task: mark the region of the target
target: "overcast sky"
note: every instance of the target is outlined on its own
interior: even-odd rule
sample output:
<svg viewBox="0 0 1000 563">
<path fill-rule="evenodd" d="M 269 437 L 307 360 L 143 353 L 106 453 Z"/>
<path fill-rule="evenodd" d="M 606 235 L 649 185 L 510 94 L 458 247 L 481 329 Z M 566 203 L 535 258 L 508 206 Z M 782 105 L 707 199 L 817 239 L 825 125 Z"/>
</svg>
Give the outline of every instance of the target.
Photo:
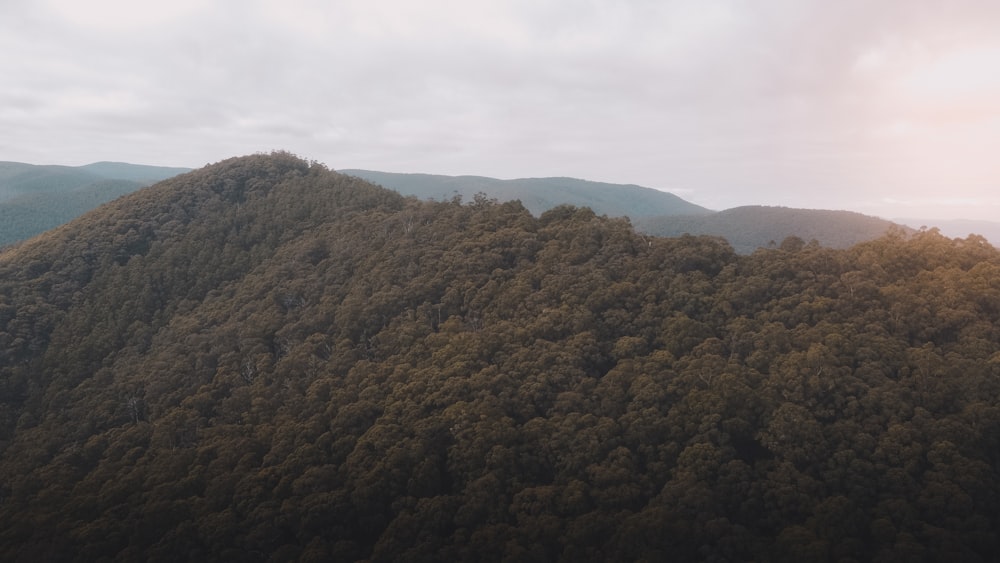
<svg viewBox="0 0 1000 563">
<path fill-rule="evenodd" d="M 655 187 L 716 210 L 749 204 L 848 209 L 883 217 L 1000 218 L 1000 1 L 903 0 L 505 0 L 501 1 L 175 0 L 0 0 L 0 160 L 75 165 L 104 160 L 193 167 L 239 155 L 281 148 L 337 168 L 515 177 L 563 176 Z"/>
</svg>

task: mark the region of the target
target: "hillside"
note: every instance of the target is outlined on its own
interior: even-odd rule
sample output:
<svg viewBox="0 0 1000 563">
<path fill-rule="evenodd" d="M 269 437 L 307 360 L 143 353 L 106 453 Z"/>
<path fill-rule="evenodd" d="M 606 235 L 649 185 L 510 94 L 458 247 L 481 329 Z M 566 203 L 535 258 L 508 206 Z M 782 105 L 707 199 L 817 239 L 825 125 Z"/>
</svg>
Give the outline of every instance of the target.
<svg viewBox="0 0 1000 563">
<path fill-rule="evenodd" d="M 773 247 L 789 237 L 796 237 L 808 242 L 814 240 L 824 247 L 846 248 L 862 242 L 879 238 L 891 228 L 900 226 L 890 221 L 853 212 L 758 206 L 743 206 L 705 215 L 691 216 L 667 216 L 643 218 L 635 221 L 637 230 L 658 236 L 680 236 L 684 234 L 721 236 L 729 241 L 738 253 L 748 254 L 759 248 Z"/>
<path fill-rule="evenodd" d="M 25 239 L 60 225 L 110 200 L 160 180 L 188 171 L 188 169 L 161 167 L 105 162 L 76 167 L 48 165 L 34 165 L 11 162 L 0 162 L 0 247 Z"/>
<path fill-rule="evenodd" d="M 792 243 L 742 256 L 717 237 L 640 237 L 627 221 L 564 205 L 535 216 L 518 203 L 418 201 L 280 152 L 226 160 L 121 197 L 55 230 L 0 253 L 0 561 L 995 561 L 1000 551 L 1000 252 L 978 236 L 951 240 L 932 230 L 908 235 L 900 231 L 842 250 Z"/>
<path fill-rule="evenodd" d="M 599 215 L 634 218 L 659 215 L 699 215 L 711 211 L 686 201 L 670 193 L 634 185 L 613 184 L 560 177 L 506 180 L 477 176 L 447 176 L 439 175 L 391 173 L 362 170 L 340 170 L 345 174 L 359 177 L 403 194 L 439 201 L 448 201 L 457 195 L 470 202 L 477 193 L 485 193 L 488 197 L 502 201 L 519 201 L 535 216 L 560 205 L 570 205 L 590 208 Z"/>
</svg>

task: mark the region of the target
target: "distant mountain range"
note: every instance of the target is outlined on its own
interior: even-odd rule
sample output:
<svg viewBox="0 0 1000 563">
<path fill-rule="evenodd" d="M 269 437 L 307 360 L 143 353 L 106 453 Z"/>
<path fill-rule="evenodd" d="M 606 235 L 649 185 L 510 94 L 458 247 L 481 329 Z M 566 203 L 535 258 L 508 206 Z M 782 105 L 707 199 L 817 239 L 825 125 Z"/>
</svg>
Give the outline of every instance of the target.
<svg viewBox="0 0 1000 563">
<path fill-rule="evenodd" d="M 77 167 L 50 165 L 35 165 L 13 162 L 0 162 L 0 247 L 25 239 L 60 225 L 99 205 L 158 181 L 189 171 L 185 168 L 160 167 L 114 162 L 100 162 Z"/>
<path fill-rule="evenodd" d="M 798 237 L 805 242 L 816 241 L 823 246 L 834 248 L 847 248 L 858 243 L 878 238 L 893 226 L 898 226 L 906 230 L 912 230 L 887 220 L 848 211 L 822 210 L 759 206 L 743 206 L 701 216 L 663 216 L 641 219 L 634 222 L 637 230 L 657 236 L 676 237 L 684 234 L 721 236 L 727 239 L 737 252 L 743 254 L 752 253 L 755 249 L 777 246 L 788 237 Z"/>
<path fill-rule="evenodd" d="M 344 168 L 340 173 L 360 178 L 406 195 L 426 200 L 450 201 L 458 196 L 470 202 L 479 194 L 501 201 L 519 200 L 535 217 L 561 204 L 591 208 L 595 213 L 612 217 L 628 216 L 639 232 L 657 236 L 710 235 L 725 237 L 738 253 L 747 254 L 758 248 L 777 246 L 788 237 L 797 237 L 806 242 L 815 241 L 825 247 L 843 248 L 878 237 L 895 225 L 911 231 L 922 226 L 939 228 L 943 235 L 962 239 L 970 233 L 979 233 L 995 244 L 1000 243 L 1000 223 L 984 221 L 941 221 L 922 219 L 898 219 L 891 221 L 854 212 L 776 207 L 750 206 L 714 211 L 687 201 L 671 193 L 631 184 L 616 184 L 561 177 L 504 180 L 480 176 L 454 176 L 412 173 L 394 173 Z M 11 244 L 60 225 L 99 205 L 145 186 L 191 170 L 186 168 L 149 166 L 115 162 L 100 162 L 77 167 L 0 162 L 0 246 Z"/>
<path fill-rule="evenodd" d="M 359 177 L 403 194 L 425 199 L 447 200 L 457 195 L 469 200 L 477 192 L 502 201 L 518 199 L 536 216 L 560 204 L 589 207 L 598 214 L 612 216 L 628 216 L 639 231 L 657 236 L 712 235 L 725 237 L 738 253 L 748 254 L 758 248 L 779 245 L 786 237 L 796 236 L 807 242 L 814 240 L 825 247 L 842 248 L 879 237 L 896 223 L 852 212 L 754 206 L 742 207 L 716 212 L 686 201 L 673 194 L 640 186 L 602 183 L 568 178 L 551 178 L 504 180 L 475 176 L 450 176 L 377 172 L 364 170 L 340 170 L 346 174 Z"/>
<path fill-rule="evenodd" d="M 457 195 L 469 202 L 478 192 L 500 201 L 519 200 L 536 217 L 548 209 L 564 204 L 590 208 L 598 214 L 616 217 L 627 216 L 634 219 L 662 215 L 711 215 L 711 210 L 689 202 L 673 194 L 641 186 L 605 183 L 562 177 L 504 180 L 478 176 L 453 176 L 422 174 L 391 173 L 362 170 L 346 169 L 339 172 L 364 179 L 403 194 L 446 202 Z"/>
</svg>

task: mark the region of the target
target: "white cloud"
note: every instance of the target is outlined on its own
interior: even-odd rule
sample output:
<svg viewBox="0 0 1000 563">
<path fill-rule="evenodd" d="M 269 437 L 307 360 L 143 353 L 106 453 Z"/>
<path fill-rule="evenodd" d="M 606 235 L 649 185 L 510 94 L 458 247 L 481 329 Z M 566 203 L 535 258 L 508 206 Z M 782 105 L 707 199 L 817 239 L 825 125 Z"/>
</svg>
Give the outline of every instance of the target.
<svg viewBox="0 0 1000 563">
<path fill-rule="evenodd" d="M 697 203 L 717 208 L 750 203 L 843 207 L 875 201 L 879 190 L 904 186 L 931 192 L 951 177 L 960 184 L 949 189 L 978 194 L 998 171 L 985 147 L 1000 138 L 996 29 L 1000 7 L 971 1 L 942 4 L 928 0 L 886 2 L 774 0 L 750 4 L 733 0 L 551 0 L 473 1 L 295 0 L 132 2 L 97 0 L 90 2 L 8 0 L 0 5 L 0 49 L 18 56 L 0 58 L 0 129 L 0 159 L 76 164 L 105 159 L 192 166 L 246 152 L 283 147 L 338 167 L 517 176 L 566 175 L 682 190 Z"/>
<path fill-rule="evenodd" d="M 198 0 L 172 0 L 168 2 L 162 2 L 143 0 L 90 0 L 83 2 L 72 0 L 41 0 L 37 5 L 44 13 L 44 17 L 51 18 L 57 23 L 72 28 L 89 30 L 95 33 L 116 33 L 133 35 L 144 33 L 185 20 L 189 20 L 200 13 L 204 3 Z"/>
</svg>

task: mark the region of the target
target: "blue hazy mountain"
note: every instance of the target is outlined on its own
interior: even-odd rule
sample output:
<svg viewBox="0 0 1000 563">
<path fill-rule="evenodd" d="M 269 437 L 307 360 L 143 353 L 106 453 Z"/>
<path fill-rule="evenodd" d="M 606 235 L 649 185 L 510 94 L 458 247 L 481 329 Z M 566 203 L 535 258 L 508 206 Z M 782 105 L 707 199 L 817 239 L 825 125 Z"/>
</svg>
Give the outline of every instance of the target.
<svg viewBox="0 0 1000 563">
<path fill-rule="evenodd" d="M 563 177 L 531 178 L 507 180 L 478 176 L 454 176 L 379 172 L 375 171 L 348 169 L 339 172 L 367 180 L 406 195 L 422 199 L 449 200 L 460 194 L 465 201 L 470 201 L 478 193 L 485 193 L 488 197 L 502 201 L 519 200 L 535 216 L 561 204 L 592 208 L 595 213 L 614 217 L 627 216 L 633 219 L 663 215 L 699 215 L 713 213 L 709 209 L 696 205 L 668 192 L 630 184 L 614 184 Z"/>
<path fill-rule="evenodd" d="M 113 162 L 100 162 L 82 166 L 36 165 L 14 162 L 0 162 L 0 246 L 23 240 L 60 225 L 102 204 L 156 182 L 190 171 L 186 168 L 160 167 Z"/>
<path fill-rule="evenodd" d="M 727 239 L 737 252 L 744 254 L 752 252 L 756 249 L 779 245 L 787 237 L 797 237 L 806 242 L 814 240 L 824 247 L 846 248 L 858 243 L 878 238 L 894 226 L 908 229 L 891 221 L 850 211 L 807 209 L 765 206 L 742 206 L 706 215 L 692 216 L 663 216 L 641 219 L 635 222 L 636 229 L 653 235 L 671 237 L 685 234 L 722 236 Z"/>
<path fill-rule="evenodd" d="M 567 178 L 543 178 L 506 180 L 477 176 L 451 176 L 424 174 L 387 173 L 364 170 L 340 170 L 346 174 L 356 176 L 404 194 L 424 199 L 446 200 L 458 195 L 469 201 L 477 192 L 501 201 L 518 200 L 535 215 L 562 204 L 589 207 L 597 213 L 614 217 L 628 216 L 638 231 L 653 235 L 673 237 L 686 234 L 719 236 L 727 239 L 737 252 L 747 254 L 758 248 L 780 244 L 785 238 L 795 236 L 807 242 L 813 240 L 824 246 L 842 248 L 879 237 L 896 223 L 854 212 L 757 206 L 738 207 L 721 211 L 713 211 L 684 200 L 673 194 L 641 186 L 603 183 Z"/>
</svg>

